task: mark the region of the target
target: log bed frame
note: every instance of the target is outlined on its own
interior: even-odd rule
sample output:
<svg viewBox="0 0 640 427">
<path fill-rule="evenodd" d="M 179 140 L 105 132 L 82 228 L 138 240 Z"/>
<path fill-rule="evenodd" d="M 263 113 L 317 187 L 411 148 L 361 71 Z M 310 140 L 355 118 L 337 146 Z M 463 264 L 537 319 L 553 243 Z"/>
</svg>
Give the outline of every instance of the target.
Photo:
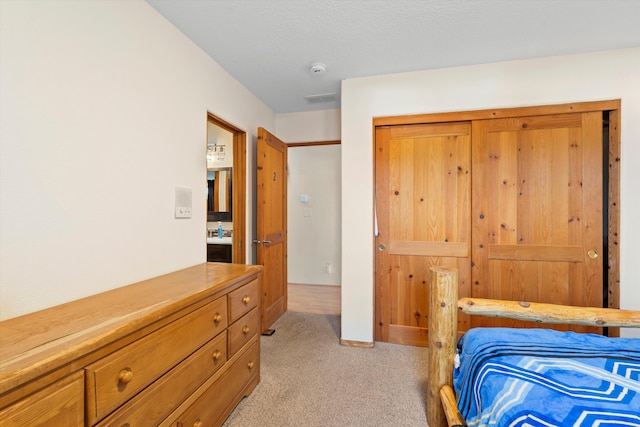
<svg viewBox="0 0 640 427">
<path fill-rule="evenodd" d="M 640 311 L 622 310 L 605 308 L 577 307 L 547 304 L 472 298 L 462 298 L 458 300 L 458 274 L 456 269 L 444 267 L 431 267 L 430 272 L 430 291 L 428 337 L 429 358 L 426 406 L 428 427 L 456 427 L 467 426 L 457 408 L 456 398 L 452 387 L 453 365 L 458 337 L 457 324 L 457 311 L 472 315 L 509 318 L 543 323 L 570 324 L 603 327 L 629 327 L 640 328 Z"/>
</svg>

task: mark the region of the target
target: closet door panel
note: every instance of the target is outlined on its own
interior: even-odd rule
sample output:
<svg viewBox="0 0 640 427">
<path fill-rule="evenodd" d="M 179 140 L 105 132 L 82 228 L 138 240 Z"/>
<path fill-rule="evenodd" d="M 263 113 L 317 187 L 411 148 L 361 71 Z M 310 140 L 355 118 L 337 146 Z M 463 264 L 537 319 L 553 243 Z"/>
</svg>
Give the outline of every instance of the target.
<svg viewBox="0 0 640 427">
<path fill-rule="evenodd" d="M 376 239 L 376 340 L 416 345 L 427 345 L 428 334 L 429 268 L 435 265 L 448 266 L 458 269 L 461 286 L 460 295 L 468 295 L 470 256 L 469 252 L 470 236 L 470 145 L 470 122 L 383 127 L 376 130 L 376 206 L 379 234 Z M 467 318 L 460 316 L 461 322 L 465 322 Z"/>
<path fill-rule="evenodd" d="M 485 120 L 473 123 L 473 203 L 472 295 L 476 297 L 556 303 L 572 305 L 602 306 L 602 233 L 603 229 L 602 200 L 602 114 L 598 112 Z M 502 320 L 475 317 L 472 326 L 539 326 L 534 324 L 512 320 Z"/>
</svg>

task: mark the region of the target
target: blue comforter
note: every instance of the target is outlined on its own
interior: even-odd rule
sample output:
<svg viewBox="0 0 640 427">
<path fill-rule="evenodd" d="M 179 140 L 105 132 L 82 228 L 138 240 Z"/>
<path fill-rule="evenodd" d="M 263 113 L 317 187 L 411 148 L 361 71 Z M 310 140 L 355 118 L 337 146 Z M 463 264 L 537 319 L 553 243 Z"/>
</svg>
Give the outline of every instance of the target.
<svg viewBox="0 0 640 427">
<path fill-rule="evenodd" d="M 624 338 L 608 338 L 597 335 L 539 329 L 476 328 L 467 332 L 460 340 L 458 346 L 459 366 L 454 369 L 454 383 L 459 409 L 469 426 L 623 426 L 640 426 L 640 339 Z"/>
</svg>

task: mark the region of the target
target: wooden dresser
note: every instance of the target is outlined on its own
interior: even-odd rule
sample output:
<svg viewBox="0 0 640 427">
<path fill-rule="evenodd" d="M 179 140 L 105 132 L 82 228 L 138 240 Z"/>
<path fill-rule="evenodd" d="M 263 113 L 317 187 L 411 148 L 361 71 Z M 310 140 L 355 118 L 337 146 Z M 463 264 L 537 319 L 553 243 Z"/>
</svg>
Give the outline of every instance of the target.
<svg viewBox="0 0 640 427">
<path fill-rule="evenodd" d="M 221 425 L 241 399 L 252 391 L 260 380 L 260 327 L 261 267 L 235 264 L 207 263 L 6 321 L 0 323 L 0 426 L 147 426 L 205 427 Z"/>
</svg>

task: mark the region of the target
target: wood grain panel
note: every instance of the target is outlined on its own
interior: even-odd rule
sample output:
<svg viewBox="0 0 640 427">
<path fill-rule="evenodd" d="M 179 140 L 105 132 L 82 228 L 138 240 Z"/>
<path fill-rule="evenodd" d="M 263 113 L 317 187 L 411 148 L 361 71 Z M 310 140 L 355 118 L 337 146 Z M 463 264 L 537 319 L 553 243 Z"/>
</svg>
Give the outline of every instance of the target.
<svg viewBox="0 0 640 427">
<path fill-rule="evenodd" d="M 603 300 L 603 282 L 605 257 L 601 256 L 604 252 L 603 241 L 603 196 L 604 192 L 603 181 L 603 142 L 602 123 L 603 117 L 601 112 L 583 113 L 582 132 L 581 137 L 584 151 L 582 168 L 583 172 L 582 187 L 584 196 L 583 201 L 582 222 L 583 226 L 582 243 L 586 252 L 594 252 L 599 255 L 595 257 L 586 257 L 586 270 L 584 274 L 584 286 L 580 287 L 574 295 L 570 305 L 581 305 L 602 307 L 606 304 Z M 588 301 L 587 305 L 582 301 Z"/>
<path fill-rule="evenodd" d="M 262 329 L 265 330 L 286 311 L 287 303 L 287 157 L 287 148 L 286 144 L 263 128 L 258 128 L 257 157 L 257 222 L 256 226 L 257 242 L 257 263 L 264 266 L 262 286 L 262 305 L 263 309 L 262 322 Z"/>
<path fill-rule="evenodd" d="M 206 384 L 200 388 L 208 388 L 191 406 L 178 416 L 177 423 L 171 423 L 172 425 L 189 426 L 209 426 L 216 427 L 222 425 L 225 419 L 234 408 L 229 406 L 231 402 L 240 400 L 248 386 L 252 388 L 259 378 L 259 363 L 260 357 L 258 344 L 250 344 L 246 351 L 240 352 L 235 360 L 230 360 L 231 366 L 212 385 Z"/>
<path fill-rule="evenodd" d="M 227 312 L 226 297 L 223 297 L 193 312 L 157 331 L 85 367 L 87 388 L 86 396 L 88 421 L 92 423 L 99 420 L 174 366 L 199 347 L 227 327 Z M 128 379 L 120 379 L 126 370 L 130 375 Z M 190 334 L 177 333 L 189 329 Z M 156 357 L 156 353 L 161 353 L 163 357 Z"/>
<path fill-rule="evenodd" d="M 231 357 L 237 353 L 246 343 L 259 333 L 261 332 L 260 325 L 260 312 L 255 308 L 241 319 L 229 327 L 228 332 L 228 341 L 229 357 Z"/>
<path fill-rule="evenodd" d="M 471 164 L 470 123 L 453 123 L 416 126 L 380 128 L 376 130 L 376 200 L 379 235 L 376 240 L 380 250 L 376 254 L 376 340 L 426 345 L 426 331 L 428 320 L 428 268 L 437 265 L 459 268 L 465 287 L 469 284 L 470 202 Z M 461 292 L 466 295 L 468 287 Z"/>
<path fill-rule="evenodd" d="M 412 126 L 390 127 L 390 137 L 393 139 L 435 137 L 445 137 L 459 135 L 470 135 L 470 128 L 468 122 L 461 122 L 459 123 L 438 123 L 425 126 L 421 124 Z"/>
<path fill-rule="evenodd" d="M 157 425 L 186 398 L 208 378 L 221 368 L 227 360 L 227 332 L 223 332 L 192 354 L 186 360 L 150 386 L 142 393 L 138 394 L 99 423 L 96 427 L 118 426 Z"/>
<path fill-rule="evenodd" d="M 620 100 L 606 101 L 373 118 L 377 142 L 385 131 L 385 138 L 409 136 L 412 141 L 418 141 L 423 124 L 438 125 L 422 133 L 442 137 L 447 125 L 471 120 L 471 170 L 474 198 L 457 200 L 458 207 L 468 202 L 471 210 L 469 227 L 472 237 L 469 241 L 471 260 L 465 266 L 463 257 L 458 259 L 460 270 L 460 294 L 495 298 L 553 300 L 585 305 L 585 299 L 596 305 L 597 295 L 602 293 L 603 271 L 608 271 L 609 293 L 607 304 L 619 308 L 619 226 Z M 376 239 L 376 245 L 387 245 L 387 251 L 404 257 L 429 252 L 413 245 L 410 241 L 459 242 L 437 234 L 442 229 L 450 229 L 451 220 L 460 212 L 448 206 L 450 217 L 441 220 L 441 225 L 434 234 L 433 218 L 437 218 L 436 209 L 424 200 L 416 199 L 385 213 L 387 220 L 406 214 L 405 209 L 413 205 L 412 220 L 403 219 L 402 237 Z M 434 166 L 451 164 L 451 159 L 430 157 L 434 147 L 413 146 L 414 168 L 424 170 L 422 176 L 413 171 L 412 190 L 417 194 L 428 189 Z M 379 156 L 383 149 L 376 141 L 376 207 L 391 205 L 396 194 L 391 191 L 378 191 L 391 181 L 390 190 L 397 189 L 403 181 L 382 167 L 394 163 L 391 155 Z M 407 275 L 391 273 L 401 265 L 376 251 L 376 319 L 389 308 L 383 296 L 393 292 L 377 286 L 386 276 L 403 277 Z M 608 247 L 603 248 L 587 238 L 591 235 L 603 240 L 603 206 L 608 208 Z M 609 147 L 602 147 L 603 110 L 609 113 Z M 514 320 L 503 323 L 489 319 L 487 325 L 523 326 L 522 322 Z M 606 173 L 601 166 L 608 159 L 609 189 L 602 187 L 601 181 Z M 443 265 L 443 259 L 427 257 L 432 265 Z M 451 192 L 450 181 L 440 180 L 445 192 Z M 594 260 L 585 255 L 591 248 L 599 254 Z M 387 325 L 376 320 L 376 330 L 383 330 Z M 604 191 L 608 191 L 609 203 L 601 198 Z M 535 246 L 550 246 L 541 253 Z M 461 326 L 466 317 L 461 314 L 458 318 Z M 395 167 L 400 167 L 398 149 Z M 607 258 L 608 270 L 601 265 Z M 458 221 L 461 231 L 465 223 Z"/>
<path fill-rule="evenodd" d="M 439 242 L 415 241 L 391 241 L 389 245 L 389 251 L 391 255 L 410 255 L 423 256 L 446 257 L 469 257 L 469 243 Z"/>
<path fill-rule="evenodd" d="M 534 106 L 511 108 L 477 110 L 423 114 L 395 116 L 373 118 L 373 123 L 375 127 L 399 125 L 470 121 L 531 116 L 562 114 L 601 111 L 608 111 L 619 110 L 621 106 L 620 99 L 603 101 L 568 103 L 552 105 Z"/>
<path fill-rule="evenodd" d="M 581 114 L 558 114 L 556 115 L 530 116 L 528 117 L 512 117 L 501 119 L 497 119 L 489 121 L 489 132 L 515 131 L 524 130 L 546 129 L 552 127 L 580 127 L 582 122 Z"/>
<path fill-rule="evenodd" d="M 260 300 L 260 284 L 258 280 L 255 280 L 228 294 L 229 324 L 234 322 L 248 312 L 257 305 Z"/>
<path fill-rule="evenodd" d="M 608 299 L 607 303 L 609 308 L 620 308 L 620 266 L 619 262 L 620 256 L 620 155 L 620 112 L 618 110 L 609 112 L 609 117 L 608 130 L 609 134 L 608 161 L 608 175 L 609 179 L 608 194 L 609 198 L 608 205 L 608 220 L 609 224 L 608 233 Z M 617 337 L 620 331 L 616 331 Z"/>
<path fill-rule="evenodd" d="M 602 226 L 602 112 L 510 118 L 474 122 L 474 169 L 473 244 L 472 248 L 474 285 L 472 295 L 485 298 L 564 303 L 568 305 L 602 306 L 602 269 L 600 256 L 592 259 L 585 255 L 591 249 L 601 254 Z M 479 326 L 524 326 L 520 321 L 474 318 L 472 323 Z"/>
<path fill-rule="evenodd" d="M 528 245 L 489 245 L 489 260 L 546 261 L 555 262 L 584 262 L 585 255 L 582 246 L 550 246 Z"/>
<path fill-rule="evenodd" d="M 288 311 L 307 313 L 337 315 L 341 314 L 341 286 L 337 285 L 324 285 L 308 284 L 288 283 Z"/>
<path fill-rule="evenodd" d="M 81 370 L 52 384 L 48 387 L 15 404 L 0 411 L 0 424 L 5 427 L 15 427 L 80 426 L 84 426 L 84 380 L 83 371 Z"/>
</svg>

